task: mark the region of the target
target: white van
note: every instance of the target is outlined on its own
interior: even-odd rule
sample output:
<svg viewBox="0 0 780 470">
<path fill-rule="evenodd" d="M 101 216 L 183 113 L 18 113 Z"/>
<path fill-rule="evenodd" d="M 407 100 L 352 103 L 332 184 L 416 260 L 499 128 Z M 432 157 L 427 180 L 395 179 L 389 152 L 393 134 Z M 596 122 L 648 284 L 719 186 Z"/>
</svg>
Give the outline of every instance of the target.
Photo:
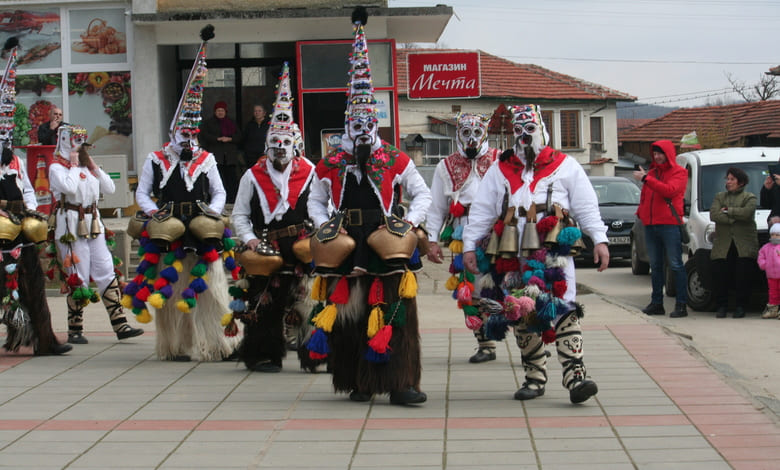
<svg viewBox="0 0 780 470">
<path fill-rule="evenodd" d="M 690 236 L 690 242 L 684 251 L 688 256 L 686 267 L 688 278 L 688 304 L 693 310 L 706 311 L 714 309 L 714 298 L 711 291 L 711 280 L 710 255 L 715 228 L 715 223 L 710 221 L 709 212 L 715 193 L 725 191 L 725 177 L 729 167 L 738 167 L 747 173 L 749 180 L 746 190 L 754 194 L 760 199 L 760 191 L 767 174 L 769 165 L 778 163 L 780 159 L 780 147 L 744 147 L 700 150 L 679 154 L 676 159 L 677 163 L 688 171 L 688 183 L 684 198 L 684 209 L 686 226 Z M 767 217 L 770 209 L 759 207 L 755 214 L 760 246 L 768 241 Z M 756 267 L 754 286 L 765 293 L 767 289 L 766 280 L 761 271 Z"/>
</svg>

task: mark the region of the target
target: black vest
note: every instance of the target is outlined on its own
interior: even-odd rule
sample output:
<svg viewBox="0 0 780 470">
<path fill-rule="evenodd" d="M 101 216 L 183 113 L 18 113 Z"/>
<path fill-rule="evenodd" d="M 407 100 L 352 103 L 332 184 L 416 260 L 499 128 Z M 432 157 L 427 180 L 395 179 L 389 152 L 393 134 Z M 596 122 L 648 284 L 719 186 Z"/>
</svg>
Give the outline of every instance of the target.
<svg viewBox="0 0 780 470">
<path fill-rule="evenodd" d="M 259 197 L 257 193 L 257 186 L 252 185 L 254 190 L 252 194 L 251 205 L 251 219 L 255 233 L 259 235 L 263 228 L 267 228 L 273 230 L 286 227 L 290 225 L 300 224 L 308 218 L 307 203 L 310 190 L 310 183 L 306 188 L 299 196 L 295 209 L 291 209 L 286 212 L 280 220 L 272 220 L 266 223 L 260 204 Z"/>
<path fill-rule="evenodd" d="M 16 179 L 18 178 L 18 175 L 13 175 L 7 174 L 0 179 L 0 199 L 10 201 L 22 200 L 23 196 L 22 192 L 17 185 Z"/>
<path fill-rule="evenodd" d="M 174 166 L 172 173 L 164 187 L 160 187 L 162 179 L 162 170 L 160 164 L 154 163 L 153 194 L 158 200 L 158 206 L 168 202 L 176 202 L 174 203 L 202 201 L 209 204 L 211 198 L 209 188 L 208 178 L 206 173 L 201 173 L 195 181 L 192 191 L 188 191 L 181 173 L 181 168 L 178 162 Z"/>
</svg>

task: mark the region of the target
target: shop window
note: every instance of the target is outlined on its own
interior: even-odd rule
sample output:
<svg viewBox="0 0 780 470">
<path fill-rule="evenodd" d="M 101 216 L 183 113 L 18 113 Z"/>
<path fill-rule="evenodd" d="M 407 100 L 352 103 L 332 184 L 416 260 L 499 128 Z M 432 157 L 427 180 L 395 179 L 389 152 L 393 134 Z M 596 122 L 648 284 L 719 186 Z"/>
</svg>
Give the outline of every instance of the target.
<svg viewBox="0 0 780 470">
<path fill-rule="evenodd" d="M 554 122 L 554 115 L 553 111 L 541 111 L 542 118 L 549 136 L 550 140 L 549 145 L 555 148 L 554 139 L 554 128 L 553 130 Z"/>
<path fill-rule="evenodd" d="M 300 44 L 301 63 L 307 65 L 302 69 L 301 78 L 302 87 L 306 89 L 343 89 L 349 77 L 350 63 L 344 59 L 350 56 L 353 47 L 351 43 L 340 43 L 322 43 Z M 391 44 L 387 42 L 375 42 L 369 41 L 368 46 L 373 84 L 375 88 L 392 87 L 392 53 Z"/>
<path fill-rule="evenodd" d="M 576 149 L 580 148 L 579 111 L 573 110 L 563 110 L 560 112 L 561 142 L 561 149 Z"/>
</svg>

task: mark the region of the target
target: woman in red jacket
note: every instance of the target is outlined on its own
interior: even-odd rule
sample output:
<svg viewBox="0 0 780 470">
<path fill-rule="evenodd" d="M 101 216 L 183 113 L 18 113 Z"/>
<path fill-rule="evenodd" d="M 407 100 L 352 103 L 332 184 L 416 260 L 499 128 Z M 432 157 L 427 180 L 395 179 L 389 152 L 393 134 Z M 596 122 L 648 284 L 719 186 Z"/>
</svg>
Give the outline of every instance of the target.
<svg viewBox="0 0 780 470">
<path fill-rule="evenodd" d="M 650 259 L 652 286 L 651 303 L 642 311 L 649 315 L 664 315 L 663 297 L 664 275 L 664 260 L 668 259 L 675 278 L 676 294 L 675 310 L 669 316 L 675 318 L 687 316 L 687 275 L 682 260 L 682 247 L 679 226 L 683 212 L 683 197 L 687 183 L 687 171 L 676 163 L 676 151 L 673 143 L 667 140 L 655 141 L 651 146 L 652 160 L 647 172 L 641 168 L 633 172 L 634 178 L 643 182 L 637 214 L 644 226 L 646 245 Z"/>
</svg>

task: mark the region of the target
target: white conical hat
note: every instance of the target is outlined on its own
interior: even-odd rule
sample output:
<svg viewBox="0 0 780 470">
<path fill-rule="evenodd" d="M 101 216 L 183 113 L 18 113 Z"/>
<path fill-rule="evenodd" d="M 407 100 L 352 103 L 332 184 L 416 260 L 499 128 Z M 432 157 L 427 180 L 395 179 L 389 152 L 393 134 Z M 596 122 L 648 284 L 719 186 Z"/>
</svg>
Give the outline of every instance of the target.
<svg viewBox="0 0 780 470">
<path fill-rule="evenodd" d="M 292 135 L 294 144 L 300 155 L 303 155 L 303 139 L 299 127 L 294 121 L 292 103 L 293 99 L 290 86 L 289 63 L 284 61 L 279 81 L 276 88 L 276 97 L 271 114 L 267 136 L 267 142 L 272 135 L 283 134 Z"/>
<path fill-rule="evenodd" d="M 375 99 L 364 27 L 367 21 L 367 14 L 365 8 L 357 7 L 352 15 L 354 40 L 349 59 L 351 64 L 349 75 L 349 86 L 345 121 L 347 127 L 351 118 L 362 117 L 367 117 L 377 121 L 378 117 L 377 103 Z"/>
<path fill-rule="evenodd" d="M 176 131 L 180 129 L 187 129 L 193 132 L 197 132 L 199 128 L 201 120 L 201 109 L 203 94 L 203 83 L 206 77 L 207 72 L 206 61 L 206 49 L 207 41 L 214 37 L 214 26 L 208 25 L 202 29 L 200 34 L 202 41 L 175 113 L 169 128 L 169 134 L 172 138 Z"/>
</svg>

